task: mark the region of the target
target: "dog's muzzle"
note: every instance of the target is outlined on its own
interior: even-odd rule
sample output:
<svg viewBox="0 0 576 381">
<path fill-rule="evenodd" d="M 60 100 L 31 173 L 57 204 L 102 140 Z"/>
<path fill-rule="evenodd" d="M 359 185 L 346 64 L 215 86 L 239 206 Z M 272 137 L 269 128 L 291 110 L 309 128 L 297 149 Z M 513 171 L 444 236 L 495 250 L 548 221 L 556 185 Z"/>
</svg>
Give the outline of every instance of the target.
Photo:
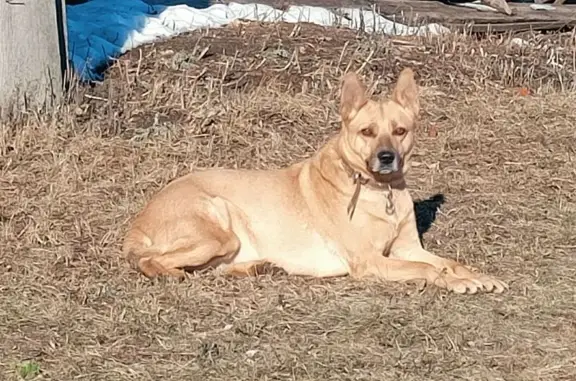
<svg viewBox="0 0 576 381">
<path fill-rule="evenodd" d="M 377 173 L 381 175 L 385 175 L 390 174 L 396 172 L 400 169 L 400 164 L 401 160 L 397 152 L 390 150 L 384 149 L 377 152 L 371 160 L 370 163 L 370 169 L 373 173 Z"/>
</svg>

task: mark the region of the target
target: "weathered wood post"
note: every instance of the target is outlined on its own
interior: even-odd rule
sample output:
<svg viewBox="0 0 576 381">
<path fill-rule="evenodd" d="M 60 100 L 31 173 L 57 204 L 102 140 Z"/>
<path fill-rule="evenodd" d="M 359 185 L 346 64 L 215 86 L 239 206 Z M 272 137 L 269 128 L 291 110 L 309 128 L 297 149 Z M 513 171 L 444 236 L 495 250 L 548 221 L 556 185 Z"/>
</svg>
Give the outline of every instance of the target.
<svg viewBox="0 0 576 381">
<path fill-rule="evenodd" d="M 25 109 L 50 108 L 57 104 L 62 95 L 64 74 L 67 65 L 66 42 L 66 24 L 64 0 L 0 0 L 0 117 Z"/>
</svg>

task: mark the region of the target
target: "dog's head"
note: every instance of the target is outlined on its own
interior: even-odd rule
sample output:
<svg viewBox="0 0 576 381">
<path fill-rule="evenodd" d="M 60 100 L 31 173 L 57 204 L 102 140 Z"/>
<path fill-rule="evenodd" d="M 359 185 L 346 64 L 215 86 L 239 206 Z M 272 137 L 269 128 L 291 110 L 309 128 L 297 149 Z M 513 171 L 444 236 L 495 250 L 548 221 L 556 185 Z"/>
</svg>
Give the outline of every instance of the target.
<svg viewBox="0 0 576 381">
<path fill-rule="evenodd" d="M 342 120 L 342 128 L 339 140 L 340 153 L 345 163 L 354 170 L 378 182 L 391 182 L 402 178 L 409 168 L 409 161 L 414 142 L 414 136 L 419 110 L 418 87 L 415 81 L 413 71 L 408 68 L 402 71 L 398 79 L 391 97 L 385 100 L 377 101 L 369 99 L 364 85 L 355 73 L 348 73 L 343 78 L 341 93 L 340 113 Z"/>
</svg>

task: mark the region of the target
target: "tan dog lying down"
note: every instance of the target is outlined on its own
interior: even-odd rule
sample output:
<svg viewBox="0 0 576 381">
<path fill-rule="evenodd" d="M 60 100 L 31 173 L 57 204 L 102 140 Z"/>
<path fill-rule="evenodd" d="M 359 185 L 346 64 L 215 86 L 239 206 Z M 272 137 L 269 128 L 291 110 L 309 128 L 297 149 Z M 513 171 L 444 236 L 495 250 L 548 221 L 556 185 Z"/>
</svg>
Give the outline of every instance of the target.
<svg viewBox="0 0 576 381">
<path fill-rule="evenodd" d="M 404 69 L 400 75 L 391 99 L 379 102 L 368 99 L 365 87 L 354 73 L 343 77 L 340 109 L 342 121 L 341 131 L 309 159 L 280 170 L 258 171 L 214 169 L 190 174 L 173 181 L 155 196 L 135 220 L 125 239 L 123 250 L 126 256 L 137 263 L 140 270 L 149 278 L 159 275 L 184 276 L 184 271 L 217 266 L 229 274 L 248 275 L 259 273 L 264 267 L 273 265 L 293 274 L 323 277 L 350 275 L 355 278 L 374 277 L 389 281 L 423 281 L 461 293 L 475 293 L 480 290 L 500 292 L 508 288 L 506 284 L 489 276 L 480 274 L 452 260 L 439 257 L 423 249 L 419 240 L 412 200 L 405 182 L 405 176 L 409 168 L 419 110 L 418 89 L 412 69 Z"/>
</svg>

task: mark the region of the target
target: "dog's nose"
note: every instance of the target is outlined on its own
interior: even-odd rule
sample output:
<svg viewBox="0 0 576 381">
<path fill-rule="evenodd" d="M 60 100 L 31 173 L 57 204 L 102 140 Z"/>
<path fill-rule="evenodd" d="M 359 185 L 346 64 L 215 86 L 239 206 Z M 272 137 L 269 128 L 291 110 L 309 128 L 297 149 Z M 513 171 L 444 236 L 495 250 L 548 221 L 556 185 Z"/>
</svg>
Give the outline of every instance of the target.
<svg viewBox="0 0 576 381">
<path fill-rule="evenodd" d="M 379 162 L 384 165 L 389 165 L 393 163 L 395 159 L 396 156 L 394 152 L 390 151 L 379 151 L 377 155 Z"/>
</svg>

